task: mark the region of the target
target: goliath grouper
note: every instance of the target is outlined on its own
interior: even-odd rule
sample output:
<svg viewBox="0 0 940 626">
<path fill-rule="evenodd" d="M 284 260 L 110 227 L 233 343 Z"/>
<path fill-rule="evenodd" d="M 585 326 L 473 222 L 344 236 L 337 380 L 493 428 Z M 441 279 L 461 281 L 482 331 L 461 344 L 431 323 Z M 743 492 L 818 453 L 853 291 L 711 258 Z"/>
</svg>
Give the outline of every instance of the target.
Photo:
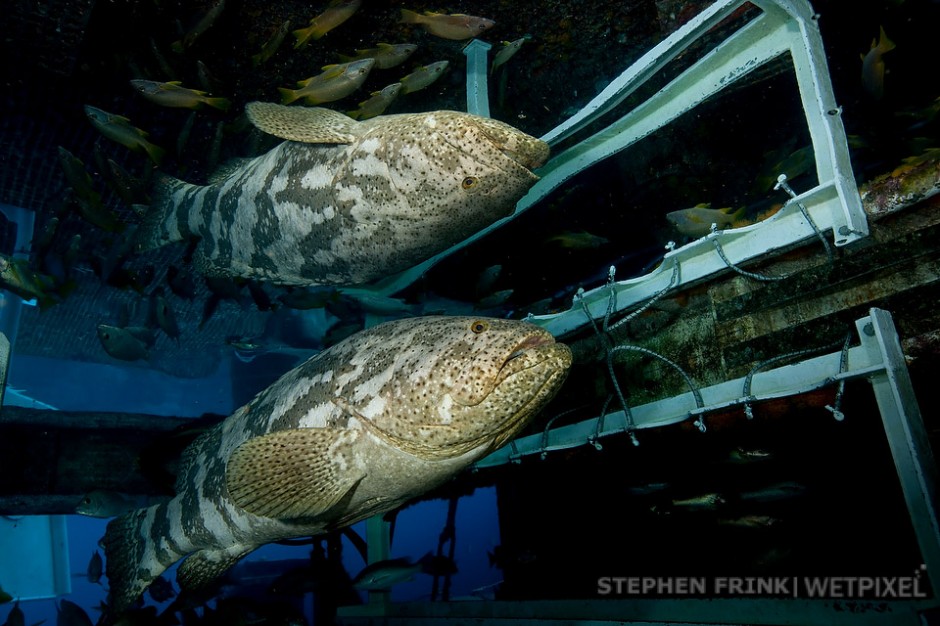
<svg viewBox="0 0 940 626">
<path fill-rule="evenodd" d="M 104 540 L 112 609 L 125 611 L 155 578 L 176 561 L 189 555 L 178 569 L 177 579 L 183 589 L 202 589 L 247 553 L 265 543 L 293 537 L 317 535 L 392 509 L 440 484 L 511 439 L 558 391 L 571 364 L 570 348 L 555 342 L 549 332 L 522 321 L 465 317 L 419 317 L 388 322 L 357 333 L 293 369 L 185 450 L 173 500 L 131 512 L 110 521 Z"/>
<path fill-rule="evenodd" d="M 164 176 L 156 188 L 153 206 L 136 233 L 136 249 L 143 252 L 170 243 L 198 238 L 195 266 L 207 275 L 260 280 L 284 285 L 363 284 L 413 266 L 446 249 L 512 212 L 517 202 L 539 178 L 530 171 L 544 163 L 550 153 L 547 144 L 502 122 L 461 112 L 447 111 L 382 116 L 359 122 L 337 111 L 254 102 L 245 108 L 255 127 L 287 141 L 261 156 L 246 162 L 212 185 L 196 186 Z"/>
</svg>

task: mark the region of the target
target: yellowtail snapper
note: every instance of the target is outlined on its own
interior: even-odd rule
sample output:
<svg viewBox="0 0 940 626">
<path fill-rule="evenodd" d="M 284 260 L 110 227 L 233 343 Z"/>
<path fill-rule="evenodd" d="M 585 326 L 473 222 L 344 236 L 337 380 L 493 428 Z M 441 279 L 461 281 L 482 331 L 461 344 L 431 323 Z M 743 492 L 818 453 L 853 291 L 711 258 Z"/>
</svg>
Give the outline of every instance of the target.
<svg viewBox="0 0 940 626">
<path fill-rule="evenodd" d="M 441 77 L 449 65 L 449 61 L 444 60 L 435 62 L 425 66 L 421 66 L 417 68 L 412 72 L 401 79 L 402 89 L 401 93 L 411 93 L 423 89 L 427 87 Z"/>
<path fill-rule="evenodd" d="M 454 40 L 463 40 L 478 36 L 495 25 L 494 21 L 487 18 L 461 14 L 444 14 L 426 11 L 423 15 L 407 9 L 401 9 L 401 23 L 421 25 L 428 33 L 442 38 Z"/>
<path fill-rule="evenodd" d="M 347 114 L 354 119 L 361 120 L 369 119 L 383 113 L 399 95 L 403 87 L 402 83 L 392 83 L 381 90 L 372 93 L 369 99 L 360 103 L 358 109 L 352 111 L 348 111 Z"/>
<path fill-rule="evenodd" d="M 322 74 L 297 82 L 300 89 L 294 90 L 283 88 L 277 89 L 282 97 L 282 103 L 287 105 L 302 98 L 305 103 L 311 105 L 338 100 L 352 93 L 362 85 L 375 63 L 373 59 L 364 59 L 347 63 L 324 66 Z"/>
<path fill-rule="evenodd" d="M 371 58 L 375 59 L 375 69 L 388 69 L 401 64 L 416 51 L 417 45 L 408 43 L 398 44 L 378 43 L 376 47 L 365 49 L 357 49 L 355 55 L 339 55 L 340 59 L 345 62 L 360 60 L 367 58 Z"/>
<path fill-rule="evenodd" d="M 225 6 L 225 0 L 219 0 L 206 11 L 186 33 L 181 40 L 176 41 L 171 44 L 171 49 L 177 53 L 181 53 L 194 44 L 198 37 L 199 37 L 214 24 L 223 11 Z"/>
<path fill-rule="evenodd" d="M 230 100 L 222 97 L 211 97 L 207 92 L 184 87 L 180 81 L 160 82 L 141 79 L 134 79 L 129 82 L 134 89 L 149 101 L 162 106 L 173 108 L 181 108 L 198 109 L 208 106 L 223 111 L 228 111 L 231 105 Z"/>
<path fill-rule="evenodd" d="M 360 590 L 377 591 L 386 590 L 397 584 L 413 580 L 415 575 L 419 573 L 441 576 L 451 575 L 457 572 L 456 566 L 451 559 L 441 556 L 434 556 L 430 552 L 413 564 L 407 557 L 380 561 L 366 566 L 353 580 L 353 587 Z"/>
<path fill-rule="evenodd" d="M 101 110 L 89 105 L 85 105 L 84 109 L 87 117 L 95 128 L 105 136 L 114 141 L 134 151 L 145 153 L 154 163 L 159 164 L 165 155 L 165 150 L 147 140 L 148 133 L 132 125 L 128 118 Z"/>
<path fill-rule="evenodd" d="M 115 213 L 104 206 L 100 195 L 93 187 L 93 182 L 85 167 L 84 163 L 65 148 L 59 145 L 58 149 L 61 167 L 72 190 L 79 211 L 83 218 L 92 224 L 109 232 L 119 232 L 123 227 Z"/>
<path fill-rule="evenodd" d="M 295 48 L 300 48 L 306 45 L 310 39 L 318 39 L 350 18 L 358 9 L 361 5 L 361 0 L 333 0 L 324 12 L 311 19 L 309 26 L 292 32 L 296 39 Z"/>
<path fill-rule="evenodd" d="M 256 67 L 269 60 L 281 45 L 286 35 L 290 28 L 290 19 L 283 22 L 275 33 L 264 43 L 260 52 L 252 56 L 252 64 Z"/>
<path fill-rule="evenodd" d="M 502 48 L 495 54 L 491 68 L 491 73 L 499 67 L 508 61 L 512 56 L 516 54 L 525 42 L 531 38 L 528 35 L 512 41 L 502 41 Z"/>
</svg>

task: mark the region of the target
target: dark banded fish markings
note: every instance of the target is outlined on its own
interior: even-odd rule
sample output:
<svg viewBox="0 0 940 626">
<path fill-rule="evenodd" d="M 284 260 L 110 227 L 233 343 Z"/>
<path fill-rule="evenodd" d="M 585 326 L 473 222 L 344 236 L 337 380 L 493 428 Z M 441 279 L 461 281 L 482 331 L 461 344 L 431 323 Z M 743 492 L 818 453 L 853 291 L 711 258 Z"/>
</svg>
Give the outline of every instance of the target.
<svg viewBox="0 0 940 626">
<path fill-rule="evenodd" d="M 153 205 L 136 233 L 137 251 L 150 250 L 169 243 L 197 238 L 195 265 L 206 275 L 267 281 L 282 285 L 363 284 L 418 264 L 511 213 L 516 203 L 538 179 L 531 171 L 545 162 L 550 148 L 545 143 L 499 121 L 454 111 L 380 116 L 360 122 L 330 109 L 299 107 L 254 102 L 245 108 L 250 120 L 261 130 L 287 140 L 267 153 L 236 167 L 223 180 L 202 187 L 165 177 L 158 183 Z"/>
<path fill-rule="evenodd" d="M 559 389 L 571 364 L 571 351 L 546 331 L 523 321 L 464 317 L 419 317 L 392 321 L 359 332 L 296 367 L 195 442 L 184 453 L 173 500 L 130 512 L 110 521 L 104 540 L 111 605 L 117 613 L 127 609 L 155 578 L 176 561 L 185 558 L 176 573 L 181 589 L 197 589 L 216 579 L 244 555 L 263 544 L 287 538 L 320 534 L 392 509 L 433 488 L 503 444 L 522 429 Z"/>
</svg>

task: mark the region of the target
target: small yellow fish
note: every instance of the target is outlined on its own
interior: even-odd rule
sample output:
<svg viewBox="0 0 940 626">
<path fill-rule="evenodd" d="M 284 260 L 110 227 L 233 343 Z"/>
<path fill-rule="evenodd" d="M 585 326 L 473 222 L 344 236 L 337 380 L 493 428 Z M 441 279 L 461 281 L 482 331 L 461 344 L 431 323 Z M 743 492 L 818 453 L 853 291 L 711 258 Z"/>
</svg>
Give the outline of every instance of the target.
<svg viewBox="0 0 940 626">
<path fill-rule="evenodd" d="M 522 46 L 529 38 L 529 35 L 510 42 L 508 41 L 502 41 L 503 47 L 495 54 L 491 69 L 491 73 L 510 59 Z"/>
<path fill-rule="evenodd" d="M 159 164 L 166 153 L 163 149 L 151 143 L 146 139 L 150 134 L 131 125 L 128 118 L 107 112 L 89 105 L 85 105 L 84 110 L 92 125 L 108 138 L 134 151 L 146 153 L 154 163 Z"/>
<path fill-rule="evenodd" d="M 417 68 L 411 73 L 402 78 L 399 82 L 402 84 L 402 93 L 411 93 L 425 88 L 442 76 L 450 62 L 445 60 L 432 63 L 426 66 L 421 66 Z"/>
<path fill-rule="evenodd" d="M 232 104 L 228 99 L 220 97 L 210 97 L 206 92 L 183 87 L 181 81 L 160 82 L 141 79 L 134 79 L 129 82 L 142 96 L 153 103 L 172 108 L 184 108 L 197 109 L 207 105 L 222 111 L 227 111 Z"/>
<path fill-rule="evenodd" d="M 400 23 L 421 25 L 427 32 L 442 38 L 456 40 L 465 40 L 479 35 L 496 24 L 492 19 L 461 14 L 444 14 L 427 11 L 423 15 L 406 9 L 402 9 Z"/>
<path fill-rule="evenodd" d="M 294 90 L 279 88 L 283 104 L 289 104 L 300 99 L 311 105 L 338 100 L 348 95 L 360 87 L 365 80 L 374 65 L 374 59 L 369 58 L 353 62 L 324 66 L 324 72 L 316 76 L 297 83 L 302 89 Z"/>
<path fill-rule="evenodd" d="M 109 232 L 118 232 L 124 229 L 124 225 L 120 223 L 116 214 L 105 206 L 100 195 L 93 187 L 93 182 L 82 161 L 76 157 L 64 147 L 58 146 L 60 162 L 67 181 L 72 189 L 73 194 L 80 213 L 87 221 Z"/>
<path fill-rule="evenodd" d="M 382 114 L 393 101 L 397 98 L 403 87 L 401 83 L 394 83 L 387 86 L 380 91 L 372 92 L 371 98 L 359 104 L 359 108 L 355 110 L 347 112 L 347 115 L 355 119 L 362 120 L 368 119 Z"/>
<path fill-rule="evenodd" d="M 58 302 L 60 297 L 55 293 L 56 283 L 54 278 L 37 272 L 28 267 L 28 260 L 24 258 L 13 258 L 0 254 L 0 289 L 8 290 L 26 300 L 36 299 L 39 305 L 43 309 Z"/>
<path fill-rule="evenodd" d="M 731 208 L 711 209 L 708 204 L 700 204 L 694 207 L 668 213 L 666 217 L 682 235 L 697 238 L 703 237 L 709 233 L 713 222 L 720 229 L 745 225 L 739 221 L 743 219 L 744 207 L 735 212 L 731 212 Z"/>
<path fill-rule="evenodd" d="M 342 61 L 346 62 L 370 58 L 375 59 L 377 69 L 386 69 L 397 66 L 402 63 L 416 51 L 417 46 L 413 44 L 396 44 L 378 43 L 376 48 L 361 49 L 357 49 L 355 55 L 350 56 L 339 54 Z"/>
<path fill-rule="evenodd" d="M 252 56 L 252 65 L 256 67 L 267 61 L 277 51 L 290 28 L 290 19 L 283 22 L 275 33 L 264 44 L 260 52 Z"/>
<path fill-rule="evenodd" d="M 786 157 L 778 160 L 775 156 L 770 158 L 769 165 L 761 170 L 752 187 L 752 193 L 765 193 L 773 188 L 780 174 L 786 174 L 787 180 L 791 181 L 815 169 L 815 153 L 812 145 L 806 145 L 790 153 Z"/>
<path fill-rule="evenodd" d="M 928 163 L 934 163 L 940 159 L 940 148 L 927 148 L 920 155 L 910 156 L 902 159 L 902 164 L 890 172 L 889 176 L 897 178 L 903 176 L 908 173 L 915 170 Z"/>
<path fill-rule="evenodd" d="M 296 40 L 294 48 L 300 49 L 311 39 L 318 39 L 322 37 L 328 32 L 340 25 L 352 16 L 361 5 L 361 0 L 333 0 L 325 11 L 312 19 L 308 27 L 293 31 Z"/>
<path fill-rule="evenodd" d="M 861 77 L 863 88 L 876 100 L 883 98 L 885 66 L 883 55 L 896 47 L 894 43 L 886 36 L 884 28 L 880 26 L 880 34 L 878 42 L 873 41 L 870 50 L 862 58 L 862 73 Z"/>
<path fill-rule="evenodd" d="M 555 244 L 563 248 L 570 249 L 585 249 L 596 248 L 608 244 L 609 240 L 601 236 L 595 235 L 586 231 L 573 232 L 571 231 L 566 231 L 546 239 L 545 243 Z"/>
<path fill-rule="evenodd" d="M 200 36 L 214 24 L 223 11 L 225 4 L 225 0 L 219 0 L 204 13 L 193 26 L 189 29 L 181 40 L 176 41 L 171 44 L 171 49 L 178 54 L 182 53 L 193 45 L 199 36 Z"/>
</svg>

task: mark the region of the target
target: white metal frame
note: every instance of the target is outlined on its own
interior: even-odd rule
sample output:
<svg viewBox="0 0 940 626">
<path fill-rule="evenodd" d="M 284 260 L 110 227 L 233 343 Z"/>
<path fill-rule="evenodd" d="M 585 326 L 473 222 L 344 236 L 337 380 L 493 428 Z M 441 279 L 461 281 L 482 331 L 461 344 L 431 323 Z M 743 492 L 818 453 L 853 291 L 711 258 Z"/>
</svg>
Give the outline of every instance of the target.
<svg viewBox="0 0 940 626">
<path fill-rule="evenodd" d="M 891 316 L 884 310 L 872 309 L 869 316 L 855 321 L 862 345 L 849 349 L 845 369 L 842 368 L 842 353 L 836 352 L 756 374 L 749 381 L 749 392 L 745 391 L 746 377 L 697 390 L 705 406 L 700 406 L 692 391 L 659 401 L 631 408 L 634 430 L 654 428 L 703 417 L 707 429 L 707 413 L 765 400 L 798 395 L 845 380 L 867 378 L 872 384 L 909 512 L 936 598 L 940 601 L 940 524 L 937 508 L 937 471 L 899 341 Z M 604 437 L 623 434 L 630 430 L 625 413 L 620 409 L 606 415 L 515 440 L 477 463 L 476 468 L 492 467 L 519 461 L 523 457 L 599 443 Z"/>
<path fill-rule="evenodd" d="M 792 396 L 847 380 L 865 378 L 872 384 L 934 598 L 887 601 L 747 598 L 685 599 L 608 599 L 568 601 L 412 603 L 392 604 L 385 593 L 366 606 L 341 609 L 339 623 L 346 624 L 366 623 L 378 616 L 386 624 L 424 624 L 460 618 L 465 623 L 537 623 L 545 619 L 564 619 L 571 624 L 741 624 L 866 624 L 882 626 L 919 625 L 924 612 L 940 608 L 940 527 L 937 508 L 937 472 L 894 324 L 889 312 L 873 308 L 868 316 L 855 321 L 861 344 L 849 350 L 844 366 L 840 351 L 753 375 L 749 393 L 744 393 L 744 377 L 699 390 L 706 406 L 700 407 L 692 392 L 631 409 L 636 428 L 654 428 L 706 415 L 712 411 L 762 400 Z M 626 418 L 621 410 L 606 415 L 516 440 L 476 464 L 477 469 L 513 463 L 524 457 L 596 443 L 600 438 L 626 433 Z M 375 517 L 369 535 L 382 545 L 383 522 Z"/>
<path fill-rule="evenodd" d="M 820 230 L 835 232 L 834 243 L 840 247 L 868 235 L 867 222 L 853 177 L 839 106 L 835 103 L 816 17 L 807 0 L 753 0 L 763 12 L 734 33 L 653 96 L 609 126 L 559 154 L 538 171 L 541 179 L 519 202 L 513 214 L 429 260 L 375 286 L 376 291 L 386 296 L 406 288 L 442 259 L 499 228 L 533 206 L 578 173 L 655 132 L 768 61 L 787 53 L 791 56 L 815 156 L 818 185 L 790 201 L 780 212 L 760 224 L 713 234 L 667 253 L 661 266 L 645 276 L 616 283 L 618 311 L 628 308 L 670 286 L 672 260 L 680 263 L 682 271 L 677 287 L 698 281 L 729 268 L 716 252 L 712 239 L 719 240 L 726 256 L 735 266 L 813 238 L 817 233 L 798 208 L 801 203 Z M 614 109 L 676 57 L 745 3 L 745 0 L 719 0 L 643 55 L 579 112 L 542 138 L 552 145 L 569 138 Z M 486 114 L 486 106 L 485 63 L 486 46 L 471 45 L 465 50 L 468 57 L 468 109 Z M 533 316 L 529 319 L 559 336 L 577 330 L 586 323 L 578 305 L 554 315 Z M 584 293 L 584 300 L 596 317 L 606 311 L 608 290 L 602 287 Z"/>
<path fill-rule="evenodd" d="M 507 223 L 585 169 L 652 134 L 761 65 L 785 53 L 791 56 L 815 156 L 818 186 L 792 198 L 778 214 L 760 224 L 710 235 L 667 253 L 661 266 L 646 276 L 602 286 L 582 294 L 567 312 L 527 318 L 558 336 L 577 331 L 594 319 L 607 315 L 612 289 L 615 295 L 614 313 L 634 307 L 666 290 L 700 281 L 739 265 L 799 244 L 830 230 L 836 246 L 844 246 L 868 235 L 868 225 L 852 172 L 840 108 L 835 102 L 815 13 L 806 0 L 750 0 L 763 11 L 643 103 L 607 127 L 552 158 L 538 173 L 542 178 L 517 205 L 514 214 L 431 259 L 374 287 L 386 296 L 404 289 L 445 257 Z M 861 345 L 849 350 L 845 368 L 839 352 L 753 375 L 747 395 L 743 392 L 744 378 L 698 390 L 700 403 L 691 392 L 631 409 L 632 423 L 622 411 L 517 440 L 476 464 L 481 468 L 514 462 L 525 456 L 590 444 L 606 436 L 698 418 L 713 410 L 765 399 L 795 395 L 846 379 L 865 378 L 871 380 L 935 599 L 924 603 L 881 603 L 881 607 L 840 606 L 838 602 L 757 600 L 642 600 L 589 602 L 465 603 L 466 609 L 449 605 L 389 605 L 385 596 L 379 604 L 343 612 L 346 617 L 377 615 L 398 623 L 420 623 L 459 616 L 494 623 L 566 617 L 572 623 L 640 623 L 693 621 L 697 623 L 741 623 L 859 623 L 882 624 L 918 623 L 920 611 L 940 603 L 940 526 L 938 522 L 936 469 L 891 316 L 885 311 L 875 309 L 857 323 Z M 606 115 L 697 40 L 747 2 L 743 0 L 718 0 L 640 58 L 579 112 L 542 138 L 554 146 Z M 486 83 L 486 44 L 466 48 L 468 111 L 488 115 Z M 715 252 L 718 241 L 726 259 Z M 481 613 L 471 607 L 485 604 Z"/>
</svg>

